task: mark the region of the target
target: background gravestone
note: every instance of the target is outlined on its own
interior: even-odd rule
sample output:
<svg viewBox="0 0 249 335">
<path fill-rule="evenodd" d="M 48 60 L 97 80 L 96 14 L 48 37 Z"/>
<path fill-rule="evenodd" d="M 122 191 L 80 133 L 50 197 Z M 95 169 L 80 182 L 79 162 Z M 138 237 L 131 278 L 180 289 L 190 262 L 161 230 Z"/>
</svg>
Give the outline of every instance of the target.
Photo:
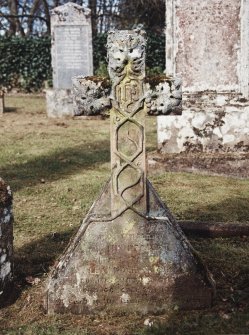
<svg viewBox="0 0 249 335">
<path fill-rule="evenodd" d="M 187 240 L 168 209 L 163 203 L 146 177 L 145 126 L 146 102 L 148 94 L 144 80 L 145 74 L 145 49 L 146 43 L 144 31 L 138 29 L 134 31 L 109 31 L 107 45 L 109 62 L 108 69 L 112 83 L 110 120 L 111 124 L 111 178 L 85 218 L 75 237 L 51 274 L 46 291 L 45 306 L 48 313 L 69 312 L 80 314 L 106 312 L 139 312 L 144 314 L 171 311 L 177 308 L 201 308 L 210 306 L 214 291 L 209 274 Z"/>
<path fill-rule="evenodd" d="M 0 177 L 0 306 L 4 303 L 9 288 L 12 282 L 13 272 L 13 266 L 12 262 L 13 252 L 13 225 L 12 202 L 12 195 L 9 186 L 6 185 L 4 181 Z"/>
<path fill-rule="evenodd" d="M 249 24 L 249 0 L 243 0 L 166 0 L 166 72 L 173 75 L 177 73 L 181 74 L 183 85 L 183 111 L 182 116 L 174 116 L 167 118 L 158 117 L 158 143 L 162 152 L 168 152 L 177 153 L 190 150 L 212 152 L 244 152 L 249 150 L 248 128 L 249 120 L 248 86 L 249 80 L 249 42 L 248 38 Z"/>
<path fill-rule="evenodd" d="M 72 83 L 72 77 L 82 74 L 86 76 L 93 74 L 92 41 L 91 29 L 90 10 L 70 2 L 62 6 L 57 7 L 51 11 L 52 50 L 51 48 L 52 57 L 53 79 L 53 90 L 47 90 L 47 110 L 48 116 L 52 117 L 73 116 L 73 109 L 71 93 Z"/>
</svg>

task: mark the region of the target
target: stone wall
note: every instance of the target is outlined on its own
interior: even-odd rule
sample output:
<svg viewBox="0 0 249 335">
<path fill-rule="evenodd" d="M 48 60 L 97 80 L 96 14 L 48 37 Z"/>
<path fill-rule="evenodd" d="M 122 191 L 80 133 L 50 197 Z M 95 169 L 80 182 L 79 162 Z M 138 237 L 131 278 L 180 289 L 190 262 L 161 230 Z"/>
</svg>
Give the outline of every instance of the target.
<svg viewBox="0 0 249 335">
<path fill-rule="evenodd" d="M 158 117 L 158 145 L 161 152 L 176 153 L 187 151 L 222 152 L 249 152 L 248 128 L 249 112 L 248 105 L 249 89 L 249 0 L 166 0 L 166 73 L 176 75 L 177 72 L 182 78 L 183 94 L 183 107 L 182 116 Z"/>
<path fill-rule="evenodd" d="M 203 0 L 182 0 L 176 10 L 176 14 L 179 30 L 178 50 L 176 54 L 176 72 L 181 72 L 184 79 L 184 86 L 192 90 L 219 89 L 221 90 L 236 89 L 238 85 L 239 67 L 238 51 L 240 35 L 239 19 L 240 11 L 240 1 L 228 0 Z"/>
<path fill-rule="evenodd" d="M 198 152 L 249 152 L 249 101 L 242 97 L 231 93 L 223 94 L 219 94 L 215 92 L 199 92 L 201 93 L 183 94 L 183 114 L 180 116 L 170 116 L 166 117 L 158 116 L 158 145 L 161 152 L 163 153 Z"/>
<path fill-rule="evenodd" d="M 13 254 L 13 225 L 12 202 L 12 196 L 10 188 L 6 185 L 4 181 L 0 178 L 0 305 L 4 302 L 9 287 L 12 282 L 13 270 L 12 258 Z"/>
</svg>

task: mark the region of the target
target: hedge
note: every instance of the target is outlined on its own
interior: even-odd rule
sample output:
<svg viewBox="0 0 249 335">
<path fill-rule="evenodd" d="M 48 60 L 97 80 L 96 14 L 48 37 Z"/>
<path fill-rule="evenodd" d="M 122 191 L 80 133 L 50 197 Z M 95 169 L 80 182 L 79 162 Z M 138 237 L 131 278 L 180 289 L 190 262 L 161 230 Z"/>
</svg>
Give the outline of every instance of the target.
<svg viewBox="0 0 249 335">
<path fill-rule="evenodd" d="M 44 87 L 45 80 L 51 85 L 52 79 L 51 56 L 51 41 L 50 37 L 31 37 L 27 38 L 17 37 L 0 37 L 0 87 L 2 86 L 8 89 L 17 88 L 23 91 L 30 92 L 39 90 Z M 149 73 L 159 73 L 163 71 L 165 62 L 165 42 L 164 35 L 159 35 L 148 33 L 147 56 L 146 66 Z M 93 48 L 94 52 L 93 56 L 94 62 L 94 68 L 95 74 L 106 75 L 106 44 L 107 34 L 99 34 L 93 41 Z"/>
<path fill-rule="evenodd" d="M 20 88 L 25 91 L 35 91 L 40 89 L 43 85 L 45 80 L 51 80 L 52 73 L 51 64 L 51 57 L 50 53 L 51 41 L 48 37 L 37 38 L 5 37 L 0 37 L 0 85 L 10 89 L 14 87 L 16 88 Z"/>
</svg>

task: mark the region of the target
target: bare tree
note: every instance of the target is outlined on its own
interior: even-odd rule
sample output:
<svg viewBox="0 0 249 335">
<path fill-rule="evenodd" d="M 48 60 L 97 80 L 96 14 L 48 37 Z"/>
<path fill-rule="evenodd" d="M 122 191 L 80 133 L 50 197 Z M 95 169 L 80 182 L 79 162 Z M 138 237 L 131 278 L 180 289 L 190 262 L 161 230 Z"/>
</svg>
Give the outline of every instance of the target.
<svg viewBox="0 0 249 335">
<path fill-rule="evenodd" d="M 91 16 L 92 30 L 92 34 L 94 38 L 97 34 L 98 29 L 97 26 L 98 26 L 97 19 L 97 0 L 89 0 L 89 4 L 88 5 L 91 10 Z"/>
<path fill-rule="evenodd" d="M 6 35 L 16 35 L 18 34 L 22 36 L 27 35 L 36 34 L 41 31 L 41 27 L 45 26 L 44 31 L 50 33 L 50 25 L 49 4 L 47 0 L 33 0 L 35 1 L 27 0 L 1 0 L 0 15 L 0 29 L 4 31 Z M 36 25 L 33 24 L 36 23 Z"/>
<path fill-rule="evenodd" d="M 4 31 L 8 35 L 33 35 L 50 34 L 50 10 L 56 7 L 64 4 L 70 1 L 68 0 L 0 0 L 0 30 Z M 72 2 L 76 3 L 80 5 L 84 5 L 88 4 L 88 0 L 69 0 Z"/>
<path fill-rule="evenodd" d="M 160 31 L 164 28 L 165 0 L 138 0 L 134 1 L 128 0 L 69 0 L 71 1 L 80 5 L 88 6 L 91 10 L 92 26 L 93 38 L 99 33 L 105 32 L 114 27 L 121 28 L 131 28 L 133 25 L 142 24 L 148 29 L 155 31 Z M 58 6 L 65 4 L 68 0 L 0 0 L 0 30 L 8 35 L 39 35 L 50 34 L 50 10 Z"/>
</svg>

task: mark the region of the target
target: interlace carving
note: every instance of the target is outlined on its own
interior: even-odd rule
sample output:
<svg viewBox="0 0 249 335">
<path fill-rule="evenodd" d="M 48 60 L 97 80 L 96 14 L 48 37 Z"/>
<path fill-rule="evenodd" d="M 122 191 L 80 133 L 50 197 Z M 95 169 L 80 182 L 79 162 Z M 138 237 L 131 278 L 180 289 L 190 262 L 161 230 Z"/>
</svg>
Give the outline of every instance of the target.
<svg viewBox="0 0 249 335">
<path fill-rule="evenodd" d="M 112 86 L 111 99 L 112 103 L 111 118 L 111 147 L 112 183 L 112 215 L 121 209 L 134 207 L 138 210 L 146 214 L 146 195 L 145 148 L 145 132 L 144 128 L 146 91 L 144 82 L 145 72 L 145 48 L 146 46 L 145 33 L 139 30 L 133 31 L 115 31 L 109 33 L 107 44 L 109 65 L 108 68 L 110 77 L 112 81 Z"/>
</svg>

